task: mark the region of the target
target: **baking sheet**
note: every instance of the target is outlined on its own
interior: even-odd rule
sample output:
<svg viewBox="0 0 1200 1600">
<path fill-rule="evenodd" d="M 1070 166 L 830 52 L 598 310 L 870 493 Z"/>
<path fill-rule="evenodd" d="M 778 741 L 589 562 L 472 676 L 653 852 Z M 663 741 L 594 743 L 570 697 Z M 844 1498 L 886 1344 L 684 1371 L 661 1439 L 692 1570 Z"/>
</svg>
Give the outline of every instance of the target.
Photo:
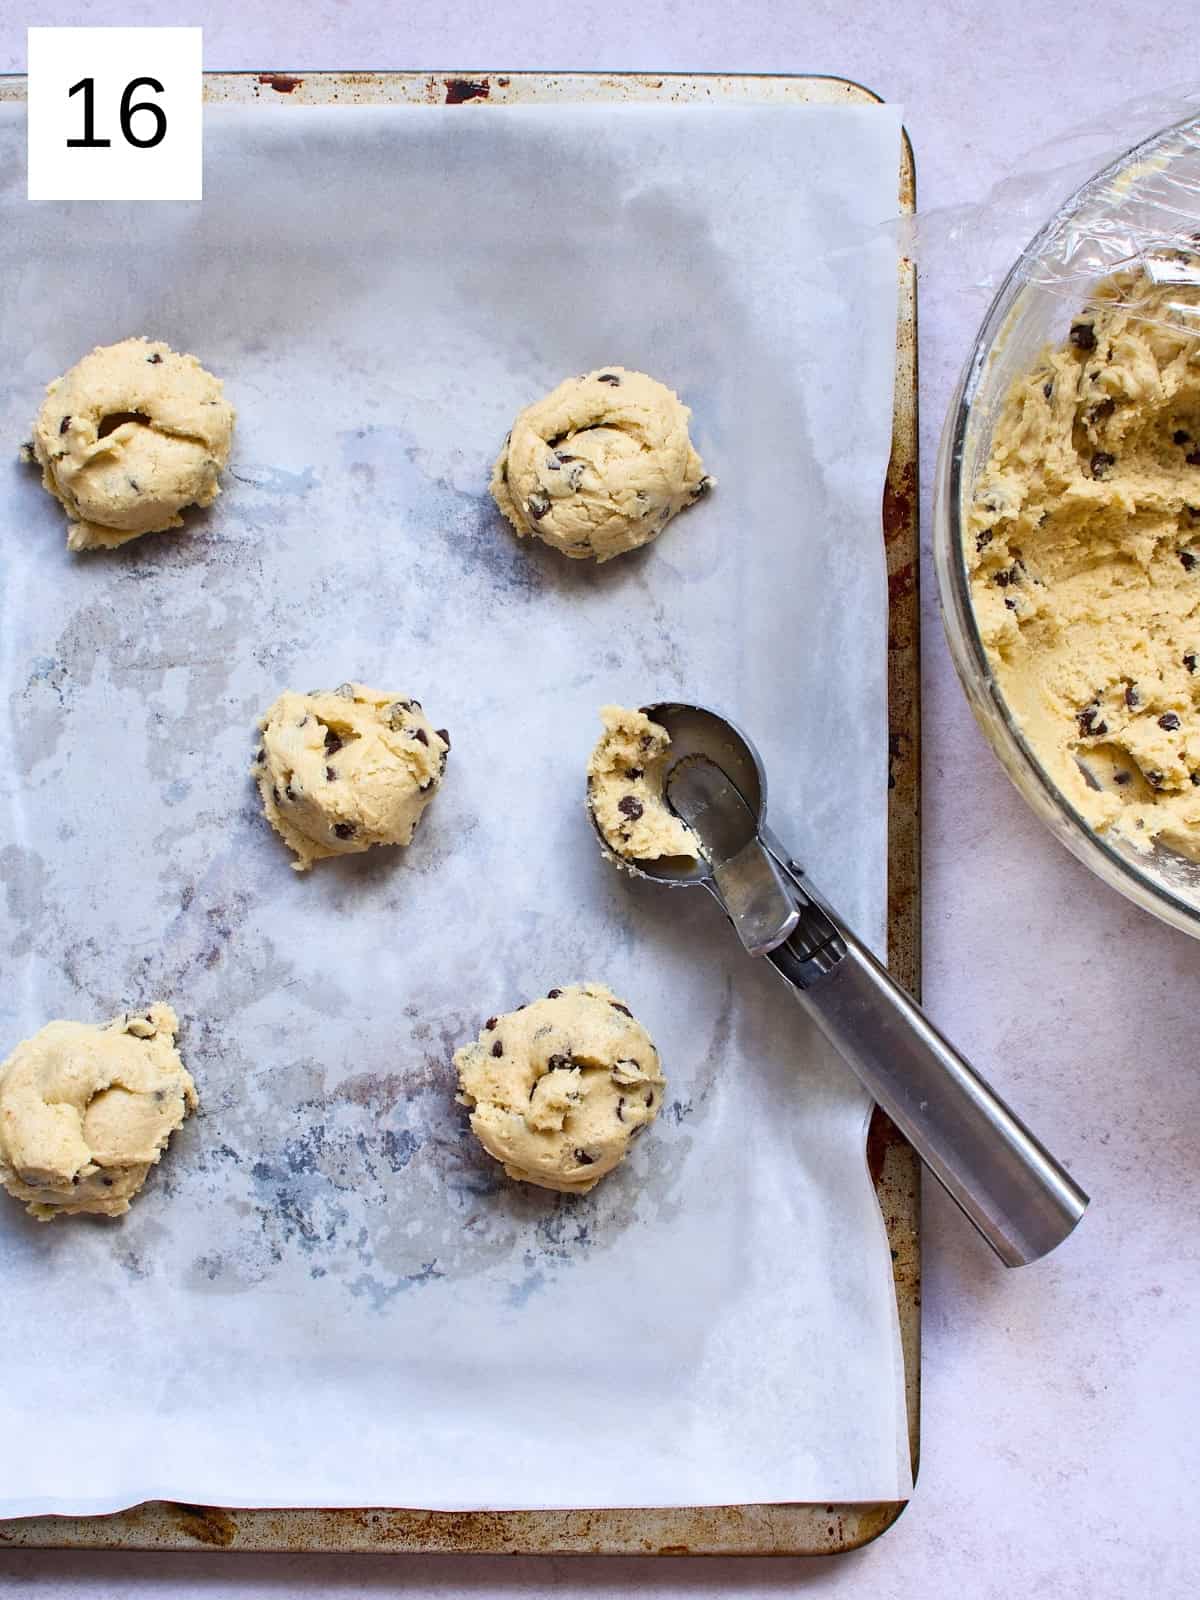
<svg viewBox="0 0 1200 1600">
<path fill-rule="evenodd" d="M 0 1237 L 11 1326 L 25 1331 L 5 1410 L 15 1469 L 0 1491 L 3 1512 L 100 1511 L 155 1495 L 219 1503 L 568 1506 L 903 1498 L 909 1487 L 898 1343 L 887 1246 L 861 1156 L 866 1102 L 775 986 L 737 953 L 708 902 L 622 881 L 598 860 L 578 798 L 598 703 L 686 694 L 737 709 L 769 761 L 775 822 L 878 946 L 884 909 L 884 588 L 877 512 L 891 424 L 896 261 L 873 225 L 893 213 L 900 119 L 894 109 L 623 109 L 254 113 L 209 109 L 204 206 L 28 206 L 19 197 L 22 113 L 3 115 L 3 431 L 23 437 L 42 382 L 94 343 L 145 329 L 195 351 L 226 378 L 241 417 L 227 495 L 194 529 L 92 560 L 68 559 L 52 506 L 15 468 L 4 497 L 5 873 L 12 972 L 0 1019 L 13 1042 L 53 1014 L 97 1016 L 160 993 L 176 1003 L 205 1103 L 129 1219 L 39 1228 L 10 1207 Z M 659 1041 L 671 1080 L 671 1107 L 625 1170 L 580 1202 L 498 1183 L 453 1106 L 449 1053 L 490 1012 L 575 976 L 601 976 L 626 995 Z M 488 463 L 516 408 L 567 372 L 618 359 L 667 377 L 694 407 L 696 439 L 721 487 L 647 553 L 590 572 L 512 542 L 481 493 Z M 417 693 L 455 738 L 450 775 L 412 850 L 332 864 L 299 881 L 256 814 L 243 776 L 253 715 L 282 687 L 353 676 Z"/>
</svg>

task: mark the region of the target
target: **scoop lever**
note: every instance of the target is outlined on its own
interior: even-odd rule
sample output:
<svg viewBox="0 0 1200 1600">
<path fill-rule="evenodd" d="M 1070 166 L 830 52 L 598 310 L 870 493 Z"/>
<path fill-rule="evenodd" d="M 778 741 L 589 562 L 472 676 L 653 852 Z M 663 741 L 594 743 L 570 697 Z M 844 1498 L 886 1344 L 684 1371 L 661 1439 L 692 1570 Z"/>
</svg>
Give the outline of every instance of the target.
<svg viewBox="0 0 1200 1600">
<path fill-rule="evenodd" d="M 757 818 L 725 772 L 705 756 L 693 755 L 675 764 L 667 776 L 665 791 L 670 806 L 699 839 L 712 876 L 704 880 L 731 921 L 746 951 L 752 956 L 767 955 L 790 937 L 801 918 L 795 897 L 777 863 L 759 841 Z"/>
</svg>

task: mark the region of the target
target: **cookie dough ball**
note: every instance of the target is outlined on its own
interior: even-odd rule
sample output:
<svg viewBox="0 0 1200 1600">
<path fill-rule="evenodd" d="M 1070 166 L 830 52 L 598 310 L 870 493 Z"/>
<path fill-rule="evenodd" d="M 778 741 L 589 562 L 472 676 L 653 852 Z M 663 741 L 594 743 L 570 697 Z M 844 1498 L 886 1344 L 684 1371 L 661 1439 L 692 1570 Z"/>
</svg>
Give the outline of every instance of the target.
<svg viewBox="0 0 1200 1600">
<path fill-rule="evenodd" d="M 568 380 L 520 413 L 494 467 L 490 488 L 495 501 L 521 538 L 532 534 L 573 559 L 594 558 L 601 562 L 654 540 L 673 517 L 713 487 L 687 434 L 690 412 L 673 391 L 644 374 L 613 366 Z"/>
<path fill-rule="evenodd" d="M 141 535 L 181 526 L 184 508 L 211 504 L 219 492 L 218 478 L 229 457 L 235 411 L 222 397 L 223 384 L 190 355 L 176 353 L 166 344 L 135 336 L 112 346 L 98 347 L 50 385 L 33 430 L 32 449 L 43 475 L 43 484 L 62 504 L 68 516 L 68 548 L 74 550 L 116 546 Z"/>
<path fill-rule="evenodd" d="M 605 841 L 615 856 L 628 860 L 653 860 L 665 857 L 699 858 L 700 852 L 695 833 L 669 809 L 663 790 L 670 739 L 666 730 L 640 711 L 609 705 L 600 709 L 604 731 L 589 760 L 587 786 L 589 809 Z"/>
<path fill-rule="evenodd" d="M 297 857 L 293 870 L 306 871 L 315 860 L 365 851 L 374 845 L 408 845 L 444 774 L 450 742 L 447 730 L 434 730 L 416 699 L 347 682 L 334 690 L 282 694 L 259 720 L 262 739 L 252 770 L 268 820 Z"/>
<path fill-rule="evenodd" d="M 117 1216 L 126 1212 L 175 1131 L 198 1105 L 196 1090 L 174 1044 L 179 1021 L 170 1006 L 156 1003 L 141 1013 L 126 1013 L 103 1025 L 54 1020 L 21 1044 L 0 1066 L 0 1182 L 37 1220 L 52 1221 L 57 1215 L 82 1213 Z"/>
<path fill-rule="evenodd" d="M 548 997 L 489 1020 L 477 1040 L 455 1053 L 461 1103 L 471 1108 L 470 1125 L 486 1151 L 502 1163 L 508 1177 L 560 1192 L 586 1193 L 623 1160 L 633 1139 L 658 1115 L 666 1086 L 656 1048 L 627 1006 L 599 983 L 550 990 Z"/>
</svg>

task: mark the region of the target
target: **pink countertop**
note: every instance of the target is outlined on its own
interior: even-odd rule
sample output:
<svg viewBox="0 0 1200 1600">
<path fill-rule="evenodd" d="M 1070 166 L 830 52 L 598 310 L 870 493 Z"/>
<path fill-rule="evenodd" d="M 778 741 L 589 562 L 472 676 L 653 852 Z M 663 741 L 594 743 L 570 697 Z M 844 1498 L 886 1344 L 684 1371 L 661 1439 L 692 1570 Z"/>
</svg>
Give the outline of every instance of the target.
<svg viewBox="0 0 1200 1600">
<path fill-rule="evenodd" d="M 938 1192 L 926 1194 L 923 1455 L 916 1497 L 897 1525 L 876 1544 L 850 1557 L 816 1561 L 568 1560 L 106 1555 L 0 1552 L 0 1595 L 44 1595 L 55 1600 L 288 1596 L 695 1594 L 766 1595 L 790 1591 L 935 1600 L 1043 1595 L 1109 1600 L 1191 1594 L 1198 1545 L 1190 1502 L 1200 1398 L 1194 1355 L 1200 1324 L 1200 1254 L 1195 1229 L 1200 1168 L 1200 1078 L 1194 1061 L 1200 946 L 1154 923 L 1093 880 L 1033 821 L 976 729 L 948 662 L 927 564 L 924 578 L 925 994 L 929 1009 L 1073 1168 L 1095 1199 L 1081 1230 L 1050 1260 L 1012 1274 L 993 1264 Z M 512 0 L 477 6 L 449 0 L 391 8 L 337 0 L 263 0 L 257 5 L 45 0 L 34 15 L 6 4 L 0 17 L 0 72 L 25 70 L 24 24 L 204 24 L 207 68 L 569 67 L 822 72 L 855 78 L 905 107 L 924 208 L 978 200 L 1028 150 L 1111 112 L 1113 147 L 1122 145 L 1121 105 L 1188 70 L 1181 35 L 1178 67 L 1170 53 L 1175 21 L 1125 0 L 1017 0 L 985 6 L 968 0 L 859 0 L 859 4 L 620 0 L 558 8 Z M 923 269 L 920 293 L 923 522 L 941 418 L 980 311 L 980 293 L 941 251 Z"/>
</svg>

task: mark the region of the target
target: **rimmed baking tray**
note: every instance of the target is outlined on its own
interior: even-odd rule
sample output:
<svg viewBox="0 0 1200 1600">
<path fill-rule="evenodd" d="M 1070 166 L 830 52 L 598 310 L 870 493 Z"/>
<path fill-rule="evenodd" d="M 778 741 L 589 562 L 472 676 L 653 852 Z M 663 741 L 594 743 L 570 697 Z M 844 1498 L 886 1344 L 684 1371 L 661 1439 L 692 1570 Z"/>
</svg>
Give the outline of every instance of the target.
<svg viewBox="0 0 1200 1600">
<path fill-rule="evenodd" d="M 480 1553 L 729 1554 L 833 1554 L 857 1548 L 885 1531 L 900 1516 L 906 1502 L 498 1512 L 439 1512 L 405 1509 L 229 1509 L 159 1501 L 103 1517 L 38 1517 L 0 1522 L 0 1545 L 11 1547 L 150 1549 L 223 1548 L 270 1551 L 342 1550 Z M 917 479 L 916 289 L 913 263 L 900 259 L 893 439 L 881 515 L 889 585 L 888 961 L 893 974 L 915 994 L 920 982 L 919 639 Z M 878 97 L 857 84 L 836 77 L 509 72 L 461 73 L 271 72 L 205 75 L 205 100 L 228 103 L 461 105 L 472 115 L 501 104 L 605 102 L 856 105 L 878 103 Z M 868 1160 L 891 1247 L 906 1377 L 907 1416 L 914 1478 L 919 1456 L 920 1328 L 920 1187 L 918 1158 L 882 1113 L 876 1110 L 868 1136 Z M 899 208 L 907 214 L 915 207 L 915 174 L 911 146 L 904 140 L 899 175 Z M 0 102 L 25 99 L 25 78 L 0 79 Z"/>
</svg>

